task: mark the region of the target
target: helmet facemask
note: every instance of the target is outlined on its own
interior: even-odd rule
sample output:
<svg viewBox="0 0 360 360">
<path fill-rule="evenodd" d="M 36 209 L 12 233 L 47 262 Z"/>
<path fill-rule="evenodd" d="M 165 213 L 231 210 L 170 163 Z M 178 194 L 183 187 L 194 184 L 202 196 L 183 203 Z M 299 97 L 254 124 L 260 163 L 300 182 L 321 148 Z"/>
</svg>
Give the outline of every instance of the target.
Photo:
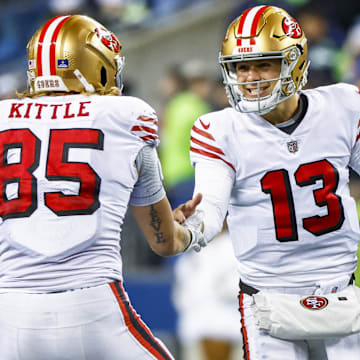
<svg viewBox="0 0 360 360">
<path fill-rule="evenodd" d="M 117 68 L 117 70 L 115 76 L 115 81 L 116 87 L 120 89 L 121 92 L 122 90 L 124 85 L 123 82 L 123 76 L 122 72 L 125 64 L 125 58 L 126 57 L 117 55 L 114 58 Z"/>
</svg>

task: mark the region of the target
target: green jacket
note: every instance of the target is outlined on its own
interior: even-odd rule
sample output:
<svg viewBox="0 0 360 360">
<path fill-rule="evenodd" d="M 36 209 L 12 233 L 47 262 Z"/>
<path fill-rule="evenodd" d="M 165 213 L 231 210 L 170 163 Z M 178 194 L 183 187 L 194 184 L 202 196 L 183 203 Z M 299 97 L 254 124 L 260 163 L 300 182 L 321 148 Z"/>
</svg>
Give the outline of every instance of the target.
<svg viewBox="0 0 360 360">
<path fill-rule="evenodd" d="M 211 111 L 210 105 L 192 92 L 187 91 L 178 94 L 169 102 L 164 112 L 162 133 L 161 135 L 160 156 L 164 177 L 165 185 L 169 187 L 173 186 L 182 181 L 190 179 L 194 176 L 194 170 L 190 163 L 189 157 L 190 141 L 190 132 L 194 122 L 200 116 Z"/>
</svg>

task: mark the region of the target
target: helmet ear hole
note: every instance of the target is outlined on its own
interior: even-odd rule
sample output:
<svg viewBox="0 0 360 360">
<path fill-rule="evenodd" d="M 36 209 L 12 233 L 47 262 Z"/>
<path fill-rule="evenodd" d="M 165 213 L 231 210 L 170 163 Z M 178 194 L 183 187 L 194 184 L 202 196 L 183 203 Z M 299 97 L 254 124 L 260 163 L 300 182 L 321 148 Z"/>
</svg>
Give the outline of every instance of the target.
<svg viewBox="0 0 360 360">
<path fill-rule="evenodd" d="M 105 67 L 102 67 L 101 70 L 101 83 L 104 87 L 106 85 L 107 81 L 107 75 Z"/>
</svg>

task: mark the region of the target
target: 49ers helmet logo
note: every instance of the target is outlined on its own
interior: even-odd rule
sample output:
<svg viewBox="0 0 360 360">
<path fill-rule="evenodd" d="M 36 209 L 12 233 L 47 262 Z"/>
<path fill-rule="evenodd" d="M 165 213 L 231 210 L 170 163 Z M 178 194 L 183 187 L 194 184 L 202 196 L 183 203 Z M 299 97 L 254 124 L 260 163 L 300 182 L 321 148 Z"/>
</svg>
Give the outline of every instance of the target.
<svg viewBox="0 0 360 360">
<path fill-rule="evenodd" d="M 119 41 L 118 41 L 113 33 L 105 29 L 101 28 L 96 28 L 95 31 L 97 35 L 103 44 L 108 48 L 116 53 L 120 51 L 120 46 Z"/>
<path fill-rule="evenodd" d="M 308 309 L 313 310 L 320 310 L 324 308 L 328 305 L 328 300 L 324 297 L 313 296 L 309 296 L 305 298 L 300 300 L 301 305 Z"/>
<path fill-rule="evenodd" d="M 286 35 L 292 38 L 299 38 L 301 37 L 303 33 L 302 29 L 295 19 L 291 17 L 284 17 L 282 24 L 283 31 L 284 31 Z"/>
</svg>

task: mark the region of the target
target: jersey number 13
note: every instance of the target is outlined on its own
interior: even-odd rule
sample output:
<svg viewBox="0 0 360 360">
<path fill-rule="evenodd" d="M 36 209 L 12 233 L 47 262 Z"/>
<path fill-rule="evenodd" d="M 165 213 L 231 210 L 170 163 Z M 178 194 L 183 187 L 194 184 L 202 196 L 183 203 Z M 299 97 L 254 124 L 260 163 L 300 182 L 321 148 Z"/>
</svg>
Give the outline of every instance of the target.
<svg viewBox="0 0 360 360">
<path fill-rule="evenodd" d="M 322 207 L 326 206 L 328 211 L 327 215 L 323 216 L 316 215 L 302 220 L 304 229 L 317 236 L 323 235 L 336 230 L 340 228 L 344 221 L 344 211 L 341 198 L 335 193 L 338 186 L 339 176 L 338 171 L 327 159 L 300 165 L 294 174 L 297 185 L 301 187 L 309 185 L 315 184 L 317 180 L 322 180 L 323 187 L 313 191 L 314 199 L 317 206 Z M 292 241 L 298 240 L 297 224 L 293 198 L 288 171 L 283 169 L 267 172 L 261 180 L 262 191 L 267 194 L 270 194 L 273 208 L 273 213 L 277 240 L 281 242 Z"/>
</svg>

